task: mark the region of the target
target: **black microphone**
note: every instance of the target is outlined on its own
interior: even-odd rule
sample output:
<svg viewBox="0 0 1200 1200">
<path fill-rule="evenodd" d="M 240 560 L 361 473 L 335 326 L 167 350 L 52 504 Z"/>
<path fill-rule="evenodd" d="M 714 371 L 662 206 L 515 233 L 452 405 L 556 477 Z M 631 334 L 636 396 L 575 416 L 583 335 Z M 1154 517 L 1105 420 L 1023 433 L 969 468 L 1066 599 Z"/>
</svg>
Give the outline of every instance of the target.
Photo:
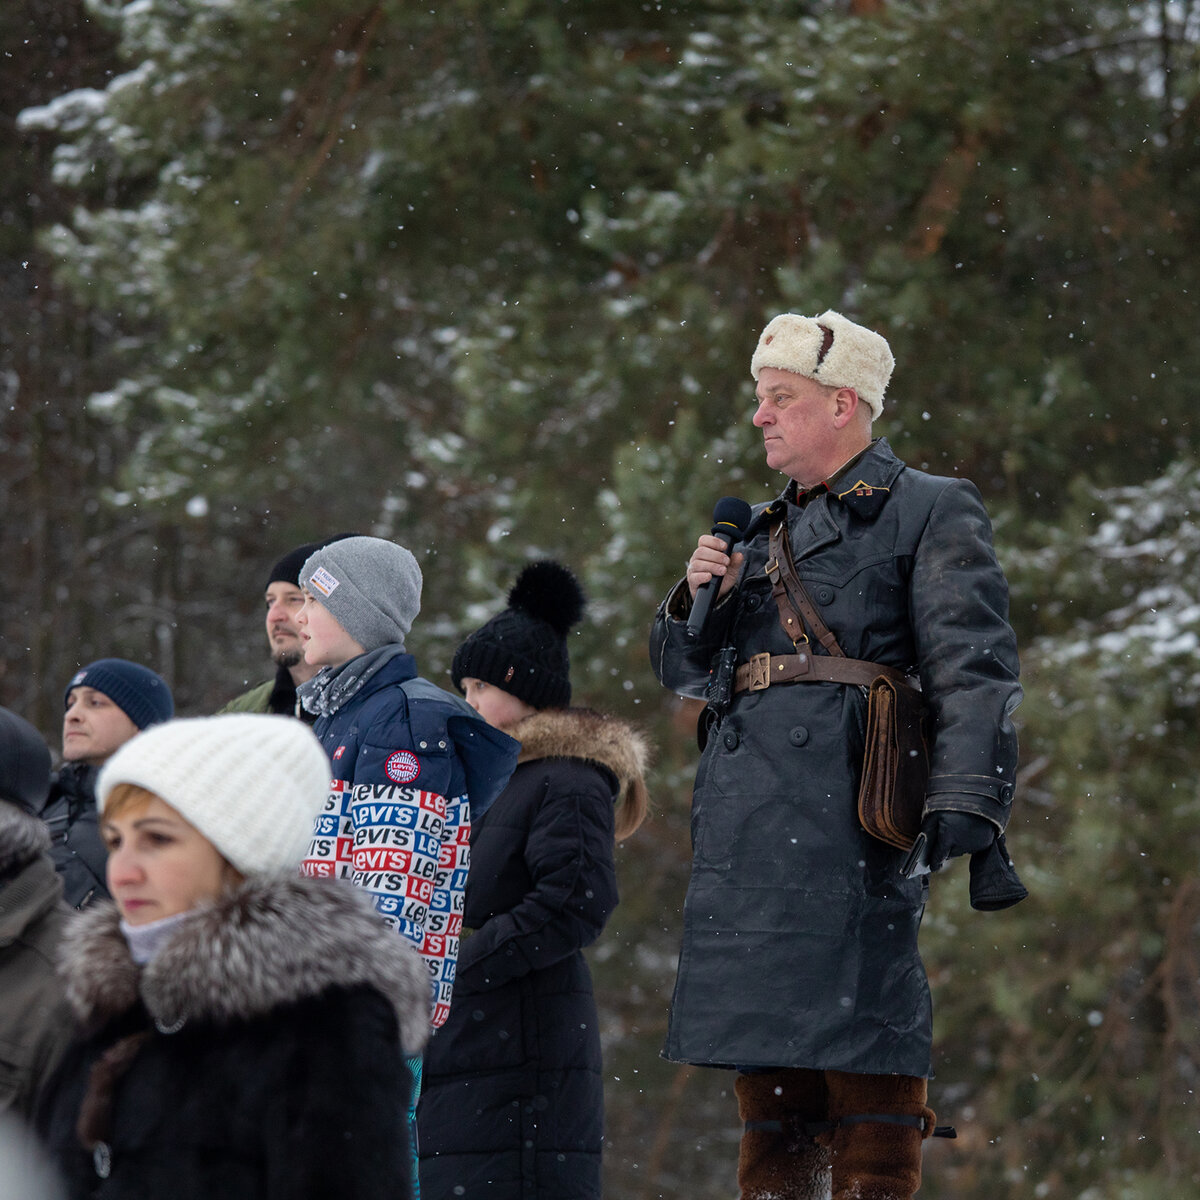
<svg viewBox="0 0 1200 1200">
<path fill-rule="evenodd" d="M 713 526 L 710 533 L 724 541 L 726 553 L 730 553 L 733 545 L 741 540 L 751 521 L 752 515 L 751 505 L 737 497 L 724 497 L 716 503 L 713 513 Z M 689 637 L 696 638 L 700 636 L 720 587 L 723 577 L 715 576 L 699 587 L 696 594 L 686 628 Z"/>
</svg>

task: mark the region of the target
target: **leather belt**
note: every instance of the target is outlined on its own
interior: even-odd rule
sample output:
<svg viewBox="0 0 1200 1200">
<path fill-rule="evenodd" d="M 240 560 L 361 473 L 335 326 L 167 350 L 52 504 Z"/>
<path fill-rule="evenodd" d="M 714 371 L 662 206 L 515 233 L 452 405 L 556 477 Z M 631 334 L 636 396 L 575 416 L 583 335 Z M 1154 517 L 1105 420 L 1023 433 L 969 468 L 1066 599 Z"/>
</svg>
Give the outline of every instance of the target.
<svg viewBox="0 0 1200 1200">
<path fill-rule="evenodd" d="M 869 661 L 801 652 L 789 655 L 756 654 L 735 669 L 733 693 L 764 690 L 776 684 L 807 682 L 834 682 L 867 687 L 881 675 L 901 685 L 920 689 L 916 679 L 894 668 Z"/>
</svg>

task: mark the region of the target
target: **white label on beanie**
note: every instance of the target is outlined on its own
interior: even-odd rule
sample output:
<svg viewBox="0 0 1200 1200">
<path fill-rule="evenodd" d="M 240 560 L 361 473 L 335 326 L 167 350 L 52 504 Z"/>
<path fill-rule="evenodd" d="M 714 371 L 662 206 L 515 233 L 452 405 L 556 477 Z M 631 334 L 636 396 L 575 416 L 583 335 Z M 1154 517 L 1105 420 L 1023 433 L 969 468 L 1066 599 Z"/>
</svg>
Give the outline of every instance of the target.
<svg viewBox="0 0 1200 1200">
<path fill-rule="evenodd" d="M 312 574 L 308 582 L 311 587 L 327 597 L 340 585 L 340 581 L 333 576 L 323 567 L 318 567 Z"/>
</svg>

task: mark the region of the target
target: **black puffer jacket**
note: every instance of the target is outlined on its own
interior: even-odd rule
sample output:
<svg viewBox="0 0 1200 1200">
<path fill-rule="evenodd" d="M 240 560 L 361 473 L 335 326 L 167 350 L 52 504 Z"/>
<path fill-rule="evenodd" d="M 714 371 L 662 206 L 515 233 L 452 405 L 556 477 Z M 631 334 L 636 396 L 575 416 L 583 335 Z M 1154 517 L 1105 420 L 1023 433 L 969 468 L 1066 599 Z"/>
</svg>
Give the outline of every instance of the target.
<svg viewBox="0 0 1200 1200">
<path fill-rule="evenodd" d="M 799 683 L 740 693 L 708 738 L 696 778 L 692 823 L 694 857 L 666 1055 L 682 1062 L 926 1075 L 930 1070 L 931 1006 L 916 939 L 928 885 L 899 875 L 903 853 L 865 834 L 857 821 L 856 801 L 863 757 L 866 704 L 863 688 L 834 683 Z M 703 697 L 713 652 L 728 641 L 741 664 L 757 653 L 795 653 L 781 627 L 765 569 L 769 524 L 785 513 L 797 571 L 846 656 L 918 671 L 932 721 L 931 774 L 925 808 L 965 811 L 1005 827 L 1011 804 L 1018 746 L 1010 715 L 1021 697 L 1015 640 L 1007 619 L 1007 586 L 993 551 L 989 521 L 976 488 L 965 480 L 934 477 L 905 467 L 880 439 L 824 493 L 800 508 L 787 496 L 758 514 L 741 548 L 747 556 L 739 584 L 715 609 L 704 639 L 689 641 L 684 628 L 691 601 L 682 581 L 660 606 L 651 637 L 651 661 L 661 683 L 685 695 Z"/>
<path fill-rule="evenodd" d="M 51 854 L 63 882 L 66 901 L 72 908 L 83 908 L 95 901 L 109 898 L 106 881 L 107 852 L 99 833 L 95 791 L 98 768 L 85 763 L 68 762 L 63 764 L 52 783 L 49 794 L 39 815 L 48 826 L 52 840 Z"/>
<path fill-rule="evenodd" d="M 213 904 L 196 909 L 145 969 L 132 962 L 114 907 L 106 902 L 76 917 L 64 948 L 68 998 L 83 1028 L 38 1103 L 35 1124 L 65 1180 L 67 1200 L 214 1200 L 370 1200 L 411 1196 L 412 1158 L 404 1127 L 413 1083 L 404 1056 L 419 1052 L 428 1030 L 428 979 L 417 952 L 385 926 L 361 894 L 343 881 L 287 877 L 251 880 Z M 86 1103 L 87 1146 L 76 1129 Z"/>
<path fill-rule="evenodd" d="M 419 1114 L 422 1200 L 488 1196 L 488 1200 L 598 1200 L 600 1194 L 603 1100 L 598 1022 L 590 974 L 581 950 L 600 934 L 617 901 L 613 851 L 614 803 L 626 788 L 641 788 L 647 748 L 639 735 L 627 724 L 580 709 L 539 711 L 509 731 L 522 743 L 521 759 L 504 792 L 471 832 L 471 864 L 466 891 L 465 927 L 474 930 L 462 943 L 449 1020 L 429 1042 Z"/>
</svg>

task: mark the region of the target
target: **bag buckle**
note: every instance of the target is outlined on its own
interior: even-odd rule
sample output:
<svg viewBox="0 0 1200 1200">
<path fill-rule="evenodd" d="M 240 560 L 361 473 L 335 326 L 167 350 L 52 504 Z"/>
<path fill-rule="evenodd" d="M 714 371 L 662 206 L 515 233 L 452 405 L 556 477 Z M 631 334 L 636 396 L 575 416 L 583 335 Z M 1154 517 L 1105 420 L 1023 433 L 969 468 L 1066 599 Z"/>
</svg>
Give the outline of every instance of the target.
<svg viewBox="0 0 1200 1200">
<path fill-rule="evenodd" d="M 754 654 L 748 661 L 749 671 L 749 680 L 746 690 L 753 691 L 766 690 L 770 685 L 770 666 L 771 656 L 769 652 Z"/>
</svg>

